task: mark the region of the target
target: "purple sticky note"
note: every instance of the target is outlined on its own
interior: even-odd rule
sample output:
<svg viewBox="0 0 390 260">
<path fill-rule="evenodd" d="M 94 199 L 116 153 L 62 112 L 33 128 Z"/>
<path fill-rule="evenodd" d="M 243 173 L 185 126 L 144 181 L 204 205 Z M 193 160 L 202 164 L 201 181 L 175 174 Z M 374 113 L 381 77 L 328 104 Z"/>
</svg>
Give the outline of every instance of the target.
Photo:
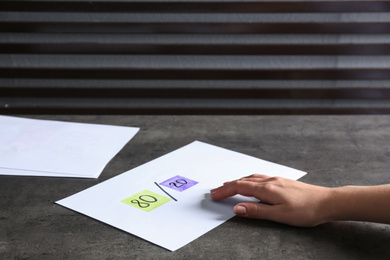
<svg viewBox="0 0 390 260">
<path fill-rule="evenodd" d="M 185 177 L 177 175 L 160 183 L 160 185 L 162 185 L 166 187 L 168 187 L 177 191 L 181 192 L 197 184 L 198 182 L 195 181 Z"/>
</svg>

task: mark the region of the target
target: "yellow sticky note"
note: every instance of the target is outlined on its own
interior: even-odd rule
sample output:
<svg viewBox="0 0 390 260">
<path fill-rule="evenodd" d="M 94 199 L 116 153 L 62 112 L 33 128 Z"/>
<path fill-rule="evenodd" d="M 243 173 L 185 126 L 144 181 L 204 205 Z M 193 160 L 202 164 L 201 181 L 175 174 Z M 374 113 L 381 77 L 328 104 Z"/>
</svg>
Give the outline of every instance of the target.
<svg viewBox="0 0 390 260">
<path fill-rule="evenodd" d="M 148 212 L 158 207 L 171 200 L 170 198 L 163 196 L 153 192 L 147 190 L 143 190 L 143 191 L 137 193 L 121 201 L 122 202 L 128 205 L 130 205 Z"/>
</svg>

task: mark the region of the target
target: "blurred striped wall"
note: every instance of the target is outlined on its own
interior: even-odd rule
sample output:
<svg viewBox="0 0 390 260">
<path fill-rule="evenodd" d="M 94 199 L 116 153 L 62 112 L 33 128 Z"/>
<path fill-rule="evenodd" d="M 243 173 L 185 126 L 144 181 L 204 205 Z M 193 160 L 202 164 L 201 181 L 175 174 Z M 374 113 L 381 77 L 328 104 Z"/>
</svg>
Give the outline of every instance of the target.
<svg viewBox="0 0 390 260">
<path fill-rule="evenodd" d="M 87 1 L 83 0 L 57 1 L 5 1 L 0 1 L 0 114 L 7 114 L 197 114 L 390 114 L 390 1 L 238 1 L 234 0 L 216 1 L 137 1 L 113 0 Z"/>
</svg>

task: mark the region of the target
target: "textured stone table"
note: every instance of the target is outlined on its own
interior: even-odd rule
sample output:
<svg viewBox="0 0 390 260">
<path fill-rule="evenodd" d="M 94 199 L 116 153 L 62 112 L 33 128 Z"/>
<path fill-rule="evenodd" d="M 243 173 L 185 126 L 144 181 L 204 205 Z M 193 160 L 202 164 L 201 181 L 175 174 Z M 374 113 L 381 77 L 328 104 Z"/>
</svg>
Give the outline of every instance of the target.
<svg viewBox="0 0 390 260">
<path fill-rule="evenodd" d="M 171 252 L 124 232 L 53 203 L 58 200 L 78 192 L 181 147 L 195 140 L 199 140 L 308 172 L 301 180 L 308 183 L 329 186 L 354 184 L 359 185 L 370 185 L 390 183 L 390 116 L 93 116 L 44 115 L 27 117 L 90 123 L 95 123 L 141 127 L 140 131 L 118 154 L 107 166 L 97 180 L 87 179 L 0 176 L 0 259 L 369 259 L 390 258 L 390 225 L 356 222 L 340 222 L 330 223 L 311 228 L 298 228 L 271 222 L 250 220 L 235 217 L 175 252 Z"/>
</svg>

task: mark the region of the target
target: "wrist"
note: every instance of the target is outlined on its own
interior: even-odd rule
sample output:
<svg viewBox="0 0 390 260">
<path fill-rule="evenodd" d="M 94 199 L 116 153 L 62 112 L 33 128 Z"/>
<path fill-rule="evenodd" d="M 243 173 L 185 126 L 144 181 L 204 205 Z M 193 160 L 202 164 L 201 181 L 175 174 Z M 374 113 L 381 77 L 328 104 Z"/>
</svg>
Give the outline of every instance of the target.
<svg viewBox="0 0 390 260">
<path fill-rule="evenodd" d="M 341 212 L 339 212 L 344 210 L 344 204 L 343 199 L 344 193 L 343 189 L 339 188 L 326 188 L 324 187 L 321 193 L 321 198 L 318 204 L 318 218 L 320 223 L 325 223 L 340 220 L 341 216 Z"/>
<path fill-rule="evenodd" d="M 327 215 L 326 213 L 327 222 L 335 221 L 348 220 L 365 220 L 364 213 L 365 210 L 363 205 L 367 199 L 365 196 L 367 187 L 359 186 L 342 186 L 344 187 L 330 188 L 327 204 Z"/>
<path fill-rule="evenodd" d="M 346 205 L 346 200 L 345 198 L 346 194 L 345 187 L 339 187 L 335 188 L 328 188 L 327 193 L 327 197 L 326 195 L 323 208 L 324 212 L 323 217 L 324 218 L 324 222 L 330 222 L 340 220 L 342 220 Z"/>
</svg>

